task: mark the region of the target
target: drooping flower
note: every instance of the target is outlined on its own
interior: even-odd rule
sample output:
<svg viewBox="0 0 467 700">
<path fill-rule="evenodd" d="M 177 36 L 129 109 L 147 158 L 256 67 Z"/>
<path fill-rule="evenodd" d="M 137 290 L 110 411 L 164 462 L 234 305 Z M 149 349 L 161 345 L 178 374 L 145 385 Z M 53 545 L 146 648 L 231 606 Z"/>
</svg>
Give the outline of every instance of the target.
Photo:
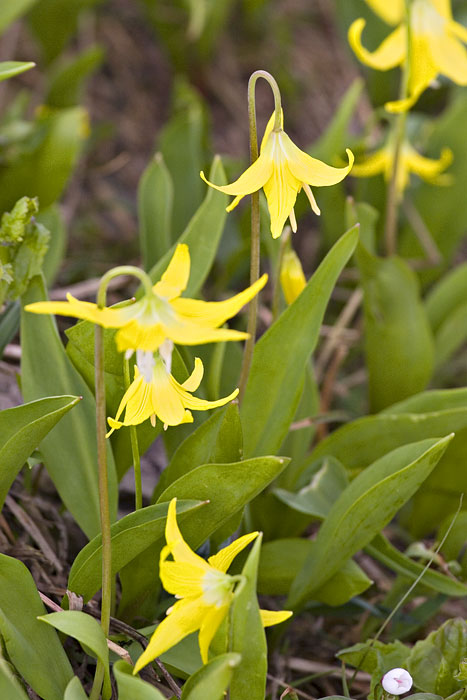
<svg viewBox="0 0 467 700">
<path fill-rule="evenodd" d="M 402 668 L 394 668 L 387 672 L 382 678 L 381 683 L 385 691 L 393 695 L 400 695 L 407 692 L 411 689 L 413 682 L 412 678 L 408 671 Z"/>
<path fill-rule="evenodd" d="M 125 426 L 140 424 L 149 418 L 154 427 L 158 416 L 164 424 L 164 430 L 168 426 L 174 426 L 184 423 L 193 422 L 192 410 L 207 410 L 224 405 L 235 398 L 238 393 L 238 388 L 228 396 L 216 401 L 203 400 L 191 395 L 200 385 L 204 372 L 203 363 L 199 358 L 195 358 L 195 367 L 189 378 L 181 384 L 171 375 L 171 357 L 174 344 L 167 340 L 155 353 L 137 350 L 136 355 L 137 359 L 134 371 L 134 379 L 121 400 L 115 419 L 107 418 L 111 428 L 107 437 L 115 430 Z M 125 417 L 123 421 L 118 420 L 125 410 Z"/>
<path fill-rule="evenodd" d="M 428 158 L 421 155 L 409 144 L 406 140 L 402 145 L 400 151 L 396 186 L 399 198 L 409 183 L 411 171 L 416 174 L 424 180 L 435 185 L 446 185 L 451 183 L 451 176 L 442 172 L 451 164 L 453 157 L 452 151 L 448 148 L 444 148 L 438 160 Z M 394 152 L 389 141 L 382 149 L 371 154 L 361 162 L 355 163 L 352 174 L 357 177 L 370 177 L 377 174 L 382 173 L 387 182 L 392 177 Z"/>
<path fill-rule="evenodd" d="M 169 504 L 165 533 L 167 544 L 161 552 L 159 573 L 164 588 L 179 599 L 167 612 L 167 616 L 159 625 L 152 636 L 146 649 L 136 662 L 134 673 L 176 644 L 189 634 L 199 630 L 198 642 L 203 663 L 207 663 L 209 646 L 214 636 L 227 614 L 233 600 L 235 587 L 242 576 L 232 576 L 226 573 L 234 558 L 252 541 L 257 537 L 258 532 L 250 533 L 239 538 L 205 561 L 193 551 L 184 540 L 178 526 L 176 518 L 176 500 L 174 497 Z M 263 625 L 267 626 L 280 623 L 292 615 L 291 611 L 261 611 Z M 169 555 L 173 556 L 173 561 L 168 560 Z"/>
<path fill-rule="evenodd" d="M 296 146 L 282 128 L 274 129 L 274 113 L 268 123 L 262 140 L 259 157 L 234 183 L 224 186 L 216 185 L 208 181 L 202 171 L 200 174 L 203 180 L 210 186 L 227 194 L 236 196 L 226 211 L 231 211 L 244 196 L 263 188 L 267 199 L 271 222 L 271 231 L 273 238 L 279 237 L 288 217 L 293 231 L 298 230 L 294 212 L 294 206 L 298 192 L 303 188 L 310 202 L 311 207 L 315 214 L 321 215 L 310 186 L 330 186 L 342 181 L 349 172 L 353 163 L 353 153 L 347 148 L 349 163 L 348 167 L 336 168 L 328 165 L 308 155 Z"/>
<path fill-rule="evenodd" d="M 286 302 L 290 305 L 300 294 L 306 286 L 306 280 L 300 260 L 294 250 L 289 250 L 284 255 L 280 273 L 280 281 Z"/>
<path fill-rule="evenodd" d="M 107 328 L 117 328 L 116 341 L 118 350 L 131 352 L 138 349 L 148 352 L 155 352 L 166 338 L 183 345 L 194 345 L 231 340 L 245 339 L 249 335 L 243 332 L 221 328 L 227 319 L 233 316 L 249 301 L 255 296 L 266 283 L 268 275 L 263 275 L 259 280 L 242 292 L 229 299 L 219 302 L 210 302 L 180 297 L 188 283 L 190 272 L 190 258 L 188 246 L 184 244 L 179 244 L 161 280 L 154 285 L 151 294 L 147 293 L 139 300 L 117 308 L 99 308 L 96 304 L 78 300 L 67 294 L 67 301 L 39 302 L 27 305 L 26 310 L 36 313 L 57 314 L 87 320 Z"/>
<path fill-rule="evenodd" d="M 361 44 L 361 38 L 366 22 L 362 17 L 354 21 L 349 30 L 349 42 L 359 60 L 377 70 L 385 71 L 403 64 L 409 56 L 410 65 L 409 70 L 408 99 L 386 103 L 386 108 L 393 113 L 407 110 L 416 102 L 422 93 L 440 74 L 449 78 L 459 85 L 467 85 L 467 52 L 462 43 L 467 43 L 467 28 L 453 20 L 450 0 L 413 0 L 410 7 L 410 45 L 408 49 L 408 38 L 404 0 L 367 0 L 367 2 L 378 15 L 389 24 L 398 26 L 382 43 L 375 51 L 370 52 Z"/>
</svg>

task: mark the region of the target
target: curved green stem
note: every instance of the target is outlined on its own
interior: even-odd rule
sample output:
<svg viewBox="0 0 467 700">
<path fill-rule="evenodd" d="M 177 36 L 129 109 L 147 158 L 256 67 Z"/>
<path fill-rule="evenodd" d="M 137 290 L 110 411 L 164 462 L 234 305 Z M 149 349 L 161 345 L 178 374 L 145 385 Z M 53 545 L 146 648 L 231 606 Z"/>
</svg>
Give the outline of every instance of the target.
<svg viewBox="0 0 467 700">
<path fill-rule="evenodd" d="M 135 510 L 142 508 L 142 488 L 141 465 L 138 441 L 137 433 L 135 425 L 129 425 L 130 433 L 130 437 L 134 470 L 135 492 Z M 129 359 L 124 358 L 124 373 L 125 391 L 129 388 L 131 382 L 130 377 Z"/>
<path fill-rule="evenodd" d="M 392 145 L 393 149 L 392 170 L 391 177 L 388 184 L 387 190 L 385 224 L 385 243 L 386 253 L 388 256 L 395 255 L 397 251 L 397 224 L 400 199 L 400 194 L 398 190 L 398 183 L 399 171 L 401 163 L 401 151 L 405 135 L 405 131 L 407 116 L 407 112 L 405 111 L 396 116 L 392 129 Z M 405 0 L 407 35 L 407 52 L 401 80 L 399 100 L 404 100 L 408 96 L 410 73 L 411 47 L 410 8 L 410 0 Z"/>
<path fill-rule="evenodd" d="M 255 88 L 258 77 L 266 80 L 270 86 L 274 96 L 275 106 L 274 130 L 281 129 L 282 116 L 281 99 L 279 88 L 274 78 L 266 71 L 258 70 L 251 75 L 248 85 L 248 104 L 250 151 L 250 163 L 254 163 L 258 157 L 258 147 L 256 117 Z M 258 294 L 250 302 L 247 329 L 249 336 L 246 341 L 239 384 L 239 401 L 241 402 L 246 386 L 251 365 L 256 336 L 258 305 Z M 254 284 L 259 279 L 260 269 L 260 224 L 259 191 L 251 194 L 251 246 L 250 269 L 250 284 Z"/>
</svg>

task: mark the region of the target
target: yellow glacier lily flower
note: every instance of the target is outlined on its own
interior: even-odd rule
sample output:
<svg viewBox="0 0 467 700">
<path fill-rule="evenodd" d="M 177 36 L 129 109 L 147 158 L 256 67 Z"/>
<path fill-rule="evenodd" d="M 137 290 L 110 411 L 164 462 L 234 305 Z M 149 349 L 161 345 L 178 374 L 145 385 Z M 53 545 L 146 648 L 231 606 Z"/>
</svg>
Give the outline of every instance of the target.
<svg viewBox="0 0 467 700">
<path fill-rule="evenodd" d="M 160 553 L 160 578 L 165 589 L 179 599 L 167 612 L 167 616 L 159 625 L 153 634 L 146 649 L 137 661 L 133 672 L 136 673 L 147 664 L 193 632 L 199 630 L 198 642 L 203 663 L 207 663 L 209 646 L 226 615 L 233 600 L 235 585 L 241 580 L 242 576 L 232 576 L 226 573 L 233 560 L 259 533 L 255 532 L 242 536 L 212 556 L 206 561 L 192 551 L 183 538 L 176 521 L 176 500 L 174 497 L 169 504 L 165 533 L 167 544 Z M 291 611 L 260 611 L 264 626 L 281 623 L 292 615 Z M 173 556 L 173 561 L 168 561 L 169 554 Z"/>
<path fill-rule="evenodd" d="M 290 250 L 285 253 L 280 273 L 280 282 L 287 304 L 291 304 L 300 294 L 306 286 L 306 280 L 300 260 L 294 250 Z"/>
<path fill-rule="evenodd" d="M 155 352 L 165 340 L 170 338 L 175 344 L 194 345 L 231 340 L 240 340 L 248 337 L 247 333 L 221 328 L 227 319 L 233 316 L 262 289 L 267 280 L 267 275 L 263 275 L 259 280 L 242 292 L 229 299 L 219 302 L 207 302 L 181 297 L 182 292 L 186 289 L 190 273 L 190 258 L 188 246 L 184 244 L 179 244 L 161 280 L 154 285 L 151 294 L 146 294 L 139 300 L 119 308 L 100 308 L 94 303 L 80 301 L 67 294 L 67 302 L 39 302 L 27 305 L 26 310 L 34 313 L 63 315 L 87 320 L 106 328 L 117 328 L 116 343 L 119 352 L 139 350 Z"/>
<path fill-rule="evenodd" d="M 453 157 L 452 151 L 448 148 L 444 148 L 438 160 L 428 158 L 421 155 L 406 141 L 402 145 L 400 151 L 396 186 L 399 198 L 409 183 L 411 171 L 416 174 L 428 183 L 436 185 L 449 185 L 452 180 L 450 174 L 442 174 L 452 161 Z M 370 155 L 364 160 L 354 165 L 352 175 L 358 177 L 370 177 L 382 173 L 386 181 L 390 181 L 392 176 L 394 152 L 389 143 L 386 146 Z"/>
<path fill-rule="evenodd" d="M 413 0 L 410 9 L 410 50 L 408 51 L 407 29 L 405 15 L 405 3 L 401 0 L 367 0 L 367 2 L 378 15 L 390 24 L 399 25 L 382 43 L 375 51 L 370 52 L 362 45 L 361 38 L 365 25 L 365 20 L 360 18 L 354 21 L 349 29 L 348 35 L 350 44 L 360 61 L 377 70 L 385 71 L 403 64 L 410 56 L 408 95 L 407 99 L 387 103 L 385 108 L 392 112 L 399 112 L 407 110 L 417 101 L 421 94 L 436 78 L 440 74 L 449 78 L 459 85 L 467 85 L 467 52 L 461 42 L 467 43 L 467 28 L 453 20 L 450 0 Z"/>
<path fill-rule="evenodd" d="M 207 410 L 224 405 L 235 398 L 238 393 L 238 388 L 228 396 L 216 401 L 209 401 L 197 398 L 191 394 L 200 386 L 204 371 L 202 360 L 196 357 L 194 370 L 188 379 L 181 384 L 171 375 L 171 356 L 173 348 L 171 341 L 165 341 L 157 353 L 136 350 L 137 359 L 134 371 L 134 379 L 121 400 L 115 419 L 107 418 L 111 428 L 107 437 L 115 430 L 124 426 L 137 425 L 150 418 L 152 426 L 155 426 L 157 416 L 164 423 L 164 428 L 194 421 L 190 410 Z M 125 419 L 120 423 L 119 418 L 125 409 Z"/>
<path fill-rule="evenodd" d="M 282 128 L 274 129 L 274 113 L 268 123 L 262 140 L 259 157 L 234 183 L 224 186 L 216 185 L 208 181 L 201 170 L 200 176 L 207 184 L 229 195 L 236 195 L 233 201 L 226 209 L 230 212 L 244 196 L 263 188 L 267 199 L 271 222 L 271 232 L 274 239 L 281 235 L 285 223 L 288 217 L 294 233 L 297 227 L 294 211 L 294 206 L 298 192 L 303 188 L 310 202 L 311 207 L 315 214 L 321 215 L 310 186 L 330 186 L 342 181 L 349 172 L 353 163 L 353 153 L 347 148 L 349 163 L 348 167 L 338 168 L 332 167 L 308 155 L 296 146 Z"/>
</svg>

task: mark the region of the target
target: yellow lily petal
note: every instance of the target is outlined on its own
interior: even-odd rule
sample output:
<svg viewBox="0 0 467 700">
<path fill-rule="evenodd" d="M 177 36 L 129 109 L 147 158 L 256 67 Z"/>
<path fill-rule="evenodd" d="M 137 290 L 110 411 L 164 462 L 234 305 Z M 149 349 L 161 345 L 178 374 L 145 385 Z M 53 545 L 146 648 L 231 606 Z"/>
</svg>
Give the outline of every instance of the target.
<svg viewBox="0 0 467 700">
<path fill-rule="evenodd" d="M 354 164 L 352 171 L 352 175 L 358 177 L 370 177 L 380 173 L 384 173 L 390 164 L 391 159 L 387 149 L 380 149 L 367 157 L 363 161 Z"/>
<path fill-rule="evenodd" d="M 147 324 L 143 325 L 137 320 L 127 322 L 127 323 L 117 331 L 115 338 L 118 352 L 123 352 L 128 349 L 138 349 L 149 352 L 156 351 L 167 337 L 163 326 L 159 322 L 152 325 Z"/>
<path fill-rule="evenodd" d="M 341 168 L 332 167 L 313 157 L 302 151 L 284 134 L 284 147 L 289 159 L 289 163 L 291 172 L 300 182 L 307 183 L 313 186 L 330 186 L 338 183 L 342 181 L 350 171 L 354 162 L 354 157 L 352 152 L 348 148 L 346 151 L 349 161 L 348 166 Z"/>
<path fill-rule="evenodd" d="M 294 176 L 291 168 L 292 164 L 288 162 L 283 152 L 281 144 L 282 139 L 286 136 L 284 131 L 274 135 L 275 147 L 275 151 L 281 151 L 280 155 L 274 156 L 275 162 L 272 174 L 270 178 L 264 185 L 264 191 L 267 199 L 271 222 L 270 227 L 273 238 L 278 238 L 281 234 L 285 223 L 293 209 L 299 189 L 301 189 L 301 181 Z"/>
<path fill-rule="evenodd" d="M 208 661 L 208 653 L 211 642 L 227 614 L 231 602 L 218 607 L 212 606 L 206 613 L 201 624 L 198 638 L 201 658 L 205 665 Z"/>
<path fill-rule="evenodd" d="M 170 546 L 165 546 L 161 553 L 161 559 L 159 573 L 162 584 L 166 591 L 179 597 L 189 597 L 202 596 L 203 592 L 202 581 L 207 569 L 187 562 L 166 561 L 166 556 L 171 553 Z"/>
<path fill-rule="evenodd" d="M 133 671 L 133 675 L 139 672 L 142 668 L 193 632 L 199 629 L 205 617 L 207 610 L 202 604 L 198 598 L 194 599 L 186 599 L 178 601 L 174 604 L 170 613 L 158 626 L 152 636 L 147 647 L 142 654 L 137 660 Z"/>
<path fill-rule="evenodd" d="M 198 325 L 194 323 L 185 323 L 181 321 L 178 323 L 174 323 L 165 328 L 166 336 L 176 344 L 193 345 L 236 340 L 243 340 L 247 338 L 248 334 L 244 332 L 222 328 L 214 328 L 203 325 Z"/>
<path fill-rule="evenodd" d="M 410 170 L 414 172 L 422 178 L 427 181 L 436 183 L 436 181 L 441 172 L 445 170 L 451 163 L 453 159 L 453 154 L 450 148 L 445 148 L 442 150 L 440 158 L 437 160 L 425 157 L 421 155 L 411 147 L 407 153 L 406 159 Z"/>
<path fill-rule="evenodd" d="M 409 90 L 410 94 L 418 98 L 436 77 L 438 73 L 438 68 L 433 58 L 432 49 L 431 51 L 433 35 L 414 35 L 412 39 L 409 84 Z"/>
<path fill-rule="evenodd" d="M 376 14 L 377 14 L 385 21 L 389 24 L 394 25 L 399 24 L 405 16 L 405 7 L 404 0 L 366 0 L 367 3 Z"/>
<path fill-rule="evenodd" d="M 459 23 L 452 20 L 449 20 L 447 24 L 448 28 L 452 34 L 463 42 L 467 44 L 467 30 L 464 26 Z"/>
<path fill-rule="evenodd" d="M 192 550 L 184 540 L 177 523 L 176 516 L 176 497 L 170 501 L 166 522 L 165 535 L 168 548 L 174 557 L 175 561 L 190 564 L 197 567 L 209 570 L 208 564 Z M 161 557 L 160 566 L 163 566 L 168 553 L 165 549 L 161 553 Z"/>
<path fill-rule="evenodd" d="M 185 408 L 190 408 L 184 404 L 182 395 L 176 389 L 173 383 L 175 381 L 170 374 L 168 374 L 162 361 L 158 360 L 154 369 L 153 380 L 151 384 L 151 401 L 154 406 L 156 415 L 160 418 L 163 423 L 169 426 L 176 426 L 182 423 L 185 416 Z"/>
<path fill-rule="evenodd" d="M 264 148 L 267 140 L 272 132 L 274 127 L 275 117 L 275 112 L 273 112 L 266 126 L 265 130 L 260 147 L 261 152 Z M 283 130 L 284 121 L 283 116 L 283 112 L 281 109 L 281 127 Z"/>
<path fill-rule="evenodd" d="M 187 244 L 178 244 L 176 248 L 173 256 L 166 270 L 162 276 L 160 281 L 153 286 L 154 292 L 159 295 L 170 300 L 179 296 L 185 290 L 188 283 L 190 272 L 190 256 Z"/>
<path fill-rule="evenodd" d="M 199 300 L 180 298 L 173 301 L 172 304 L 177 313 L 186 320 L 192 321 L 197 326 L 210 327 L 222 325 L 225 321 L 239 312 L 241 308 L 253 298 L 265 285 L 268 278 L 267 274 L 263 274 L 255 283 L 231 298 L 220 302 L 206 302 Z"/>
<path fill-rule="evenodd" d="M 140 420 L 140 416 L 144 415 L 144 409 L 147 404 L 147 398 L 149 394 L 148 386 L 138 371 L 138 367 L 135 367 L 135 378 L 125 393 L 119 405 L 115 419 L 108 418 L 108 422 L 112 429 L 106 435 L 107 439 L 112 434 L 114 430 L 118 429 L 124 425 L 136 425 L 150 417 L 152 410 Z M 120 422 L 119 419 L 123 411 L 128 405 L 131 405 L 127 408 L 124 422 Z"/>
<path fill-rule="evenodd" d="M 208 558 L 208 562 L 211 566 L 225 574 L 233 560 L 246 546 L 258 536 L 259 532 L 256 531 L 243 536 L 237 539 L 214 555 Z"/>
<path fill-rule="evenodd" d="M 25 306 L 25 310 L 33 313 L 44 314 L 52 314 L 66 316 L 90 321 L 106 328 L 117 328 L 127 323 L 128 313 L 128 309 L 134 307 L 134 304 L 116 309 L 108 308 L 104 308 L 100 309 L 95 303 L 81 301 L 75 298 L 71 294 L 67 294 L 67 301 L 48 301 L 32 303 Z"/>
<path fill-rule="evenodd" d="M 402 63 L 406 55 L 407 49 L 407 42 L 406 29 L 405 25 L 401 25 L 388 36 L 375 51 L 371 52 L 364 47 L 361 42 L 362 33 L 366 23 L 362 17 L 353 22 L 348 31 L 348 39 L 351 46 L 358 59 L 365 64 L 376 70 L 385 71 L 393 68 Z"/>
<path fill-rule="evenodd" d="M 261 609 L 260 614 L 263 627 L 273 626 L 274 625 L 279 624 L 288 619 L 293 615 L 293 611 L 270 611 Z"/>
<path fill-rule="evenodd" d="M 431 0 L 432 4 L 438 13 L 443 17 L 449 20 L 452 19 L 451 0 Z"/>
<path fill-rule="evenodd" d="M 237 387 L 229 396 L 217 400 L 211 401 L 198 398 L 183 389 L 183 388 L 175 379 L 171 374 L 169 377 L 172 391 L 177 394 L 183 406 L 192 410 L 207 410 L 225 405 L 227 403 L 237 397 L 239 391 Z"/>
<path fill-rule="evenodd" d="M 446 34 L 431 37 L 430 45 L 434 64 L 437 65 L 438 71 L 455 82 L 460 85 L 467 85 L 467 52 L 465 48 L 459 40 Z"/>
<path fill-rule="evenodd" d="M 210 186 L 226 194 L 244 196 L 257 191 L 263 187 L 264 183 L 268 180 L 272 173 L 272 163 L 270 153 L 271 147 L 268 142 L 258 158 L 237 180 L 228 185 L 222 186 L 216 185 L 207 180 L 202 170 L 200 173 L 201 178 Z"/>
<path fill-rule="evenodd" d="M 194 369 L 192 373 L 188 379 L 180 385 L 188 392 L 192 392 L 197 390 L 202 380 L 204 373 L 204 367 L 201 359 L 197 357 L 195 360 Z"/>
</svg>

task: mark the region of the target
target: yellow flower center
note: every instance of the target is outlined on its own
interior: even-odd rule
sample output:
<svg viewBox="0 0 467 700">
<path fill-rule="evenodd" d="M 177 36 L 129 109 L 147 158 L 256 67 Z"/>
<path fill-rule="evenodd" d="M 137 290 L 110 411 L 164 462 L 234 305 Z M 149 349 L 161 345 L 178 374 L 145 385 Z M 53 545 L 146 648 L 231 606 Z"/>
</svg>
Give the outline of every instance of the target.
<svg viewBox="0 0 467 700">
<path fill-rule="evenodd" d="M 213 605 L 216 607 L 220 607 L 228 603 L 234 585 L 234 581 L 231 576 L 215 569 L 212 569 L 203 576 L 202 582 L 203 596 L 204 600 L 207 605 Z"/>
<path fill-rule="evenodd" d="M 429 0 L 414 0 L 411 10 L 412 31 L 419 36 L 441 35 L 444 33 L 446 20 L 442 17 Z"/>
</svg>

